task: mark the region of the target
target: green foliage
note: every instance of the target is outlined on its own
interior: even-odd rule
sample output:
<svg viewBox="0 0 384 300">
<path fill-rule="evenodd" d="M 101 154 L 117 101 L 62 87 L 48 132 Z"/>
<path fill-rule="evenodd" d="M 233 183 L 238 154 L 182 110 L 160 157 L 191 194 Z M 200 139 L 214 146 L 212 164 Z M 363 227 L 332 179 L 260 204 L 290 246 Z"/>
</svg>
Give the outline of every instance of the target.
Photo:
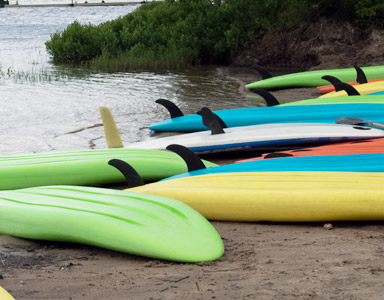
<svg viewBox="0 0 384 300">
<path fill-rule="evenodd" d="M 358 16 L 363 19 L 368 19 L 369 23 L 375 26 L 375 27 L 384 28 L 384 2 L 381 0 L 360 0 L 355 3 L 354 8 L 355 6 L 357 16 Z"/>
<path fill-rule="evenodd" d="M 369 25 L 383 26 L 384 4 L 382 0 L 319 0 L 200 0 L 167 0 L 160 2 L 147 2 L 133 12 L 123 17 L 95 26 L 89 24 L 84 26 L 75 21 L 63 31 L 54 33 L 46 44 L 47 49 L 56 62 L 73 63 L 87 63 L 92 66 L 116 70 L 121 70 L 140 67 L 175 68 L 202 63 L 229 63 L 234 52 L 255 34 L 273 29 L 284 30 L 294 27 L 305 26 L 309 23 L 325 17 L 337 20 L 362 21 Z"/>
<path fill-rule="evenodd" d="M 46 42 L 46 46 L 48 51 L 53 57 L 55 61 L 62 62 L 71 62 L 76 63 L 94 58 L 105 53 L 112 55 L 119 49 L 119 42 L 116 34 L 114 34 L 113 29 L 110 23 L 105 23 L 105 25 L 101 27 L 94 26 L 90 24 L 86 25 L 82 25 L 75 21 L 61 33 L 58 32 L 51 35 L 51 40 Z"/>
</svg>

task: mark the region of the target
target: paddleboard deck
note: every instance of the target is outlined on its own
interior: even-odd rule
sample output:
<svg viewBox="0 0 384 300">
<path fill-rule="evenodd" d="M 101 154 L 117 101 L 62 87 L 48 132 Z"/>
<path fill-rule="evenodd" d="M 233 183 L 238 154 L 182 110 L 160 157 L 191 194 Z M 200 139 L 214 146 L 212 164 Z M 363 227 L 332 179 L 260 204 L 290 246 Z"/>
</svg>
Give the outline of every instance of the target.
<svg viewBox="0 0 384 300">
<path fill-rule="evenodd" d="M 0 299 L 3 300 L 15 300 L 15 298 L 8 293 L 5 289 L 0 286 Z"/>
<path fill-rule="evenodd" d="M 352 172 L 384 172 L 384 153 L 375 153 L 373 154 L 360 154 L 338 155 L 309 156 L 295 157 L 285 157 L 281 158 L 260 160 L 224 165 L 216 167 L 195 170 L 163 179 L 164 181 L 179 178 L 201 175 L 223 173 L 259 172 L 275 172 L 298 171 L 317 171 Z"/>
<path fill-rule="evenodd" d="M 333 97 L 321 98 L 309 99 L 294 101 L 278 105 L 281 106 L 288 106 L 305 105 L 309 105 L 332 104 L 362 104 L 366 103 L 377 104 L 384 104 L 384 98 L 383 96 L 378 94 L 379 95 L 363 95 L 359 96 L 339 97 Z"/>
<path fill-rule="evenodd" d="M 332 85 L 326 85 L 324 86 L 319 86 L 317 87 L 318 91 L 322 94 L 326 94 L 330 92 L 334 92 L 335 91 L 335 87 Z M 366 81 L 369 83 L 371 82 L 384 81 L 383 77 L 378 79 L 373 79 Z M 360 84 L 359 82 L 355 81 L 350 81 L 352 82 L 348 82 L 346 83 L 352 86 L 355 86 Z"/>
<path fill-rule="evenodd" d="M 211 220 L 256 222 L 261 221 L 286 222 L 304 222 L 370 220 L 384 220 L 384 173 L 325 172 L 274 172 L 254 173 L 232 173 L 204 175 L 157 182 L 129 189 L 131 191 L 140 192 L 171 197 L 181 201 L 194 208 L 207 218 Z"/>
<path fill-rule="evenodd" d="M 368 94 L 368 95 L 373 96 L 381 95 L 381 98 L 383 94 L 384 96 L 384 91 L 379 91 L 377 92 L 376 92 Z"/>
<path fill-rule="evenodd" d="M 0 192 L 0 234 L 5 234 L 23 238 L 67 242 L 81 243 L 136 255 L 173 261 L 190 262 L 197 262 L 215 260 L 223 254 L 224 248 L 220 237 L 212 225 L 200 214 L 188 206 L 180 202 L 169 198 L 117 190 L 87 187 L 67 186 L 45 186 L 24 189 Z"/>
<path fill-rule="evenodd" d="M 288 74 L 269 78 L 257 81 L 246 85 L 245 87 L 248 89 L 260 88 L 267 89 L 275 89 L 293 87 L 314 87 L 328 85 L 329 82 L 321 78 L 326 75 L 327 75 L 336 77 L 343 82 L 347 82 L 356 80 L 356 68 L 343 68 L 345 69 L 340 69 L 318 70 L 301 72 Z M 384 66 L 369 66 L 367 67 L 363 67 L 361 68 L 365 74 L 368 79 L 375 79 L 382 78 L 384 73 Z"/>
<path fill-rule="evenodd" d="M 363 154 L 378 153 L 384 153 L 384 138 L 378 138 L 376 139 L 370 139 L 355 141 L 346 142 L 326 145 L 315 147 L 311 147 L 282 151 L 267 153 L 262 154 L 261 156 L 243 160 L 236 161 L 237 163 L 258 160 L 277 158 L 287 157 L 308 156 L 331 155 Z"/>
<path fill-rule="evenodd" d="M 342 117 L 354 117 L 364 119 L 370 119 L 380 123 L 384 122 L 384 104 L 362 103 L 354 103 L 352 104 L 333 104 L 288 106 L 266 107 L 240 108 L 214 111 L 225 123 L 229 127 L 279 123 L 335 123 L 335 120 Z M 173 118 L 152 124 L 149 128 L 154 131 L 168 131 L 189 132 L 207 130 L 209 129 L 203 124 L 201 116 L 197 114 L 192 114 Z"/>
<path fill-rule="evenodd" d="M 272 124 L 225 128 L 223 129 L 224 133 L 220 134 L 212 134 L 211 131 L 205 131 L 175 135 L 167 137 L 155 138 L 145 141 L 131 144 L 126 146 L 126 148 L 147 149 L 164 149 L 171 144 L 177 144 L 182 145 L 197 153 L 205 153 L 222 151 L 243 150 L 280 146 L 307 144 L 322 144 L 335 143 L 343 141 L 365 139 L 371 137 L 384 137 L 384 130 L 367 127 L 341 124 L 309 123 L 288 123 L 286 124 Z"/>
<path fill-rule="evenodd" d="M 364 95 L 377 92 L 382 91 L 384 90 L 384 81 L 378 81 L 374 82 L 361 84 L 354 86 L 354 88 L 360 95 Z M 347 92 L 343 90 L 342 91 L 338 91 L 330 92 L 319 97 L 319 98 L 336 97 L 341 97 L 348 96 Z"/>
<path fill-rule="evenodd" d="M 59 152 L 38 153 L 32 154 L 0 156 L 0 190 L 7 190 L 46 185 L 85 185 L 119 183 L 124 181 L 124 177 L 114 168 L 108 165 L 108 161 L 112 159 L 120 159 L 130 163 L 135 168 L 145 181 L 154 181 L 180 173 L 186 172 L 187 168 L 184 161 L 177 155 L 168 151 L 150 150 L 141 149 L 137 150 L 131 149 L 94 149 L 90 150 Z M 207 166 L 216 166 L 212 163 L 206 162 Z"/>
</svg>

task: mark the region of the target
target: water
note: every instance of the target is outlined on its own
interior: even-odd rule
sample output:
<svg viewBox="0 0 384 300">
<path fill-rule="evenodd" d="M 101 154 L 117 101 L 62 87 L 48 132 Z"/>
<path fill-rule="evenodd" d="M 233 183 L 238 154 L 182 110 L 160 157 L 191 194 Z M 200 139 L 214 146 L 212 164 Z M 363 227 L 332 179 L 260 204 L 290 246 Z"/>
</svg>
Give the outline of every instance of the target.
<svg viewBox="0 0 384 300">
<path fill-rule="evenodd" d="M 253 105 L 238 91 L 239 85 L 235 82 L 217 74 L 214 67 L 189 69 L 182 72 L 132 72 L 110 73 L 91 73 L 81 69 L 75 74 L 70 70 L 66 70 L 52 64 L 44 44 L 54 32 L 62 30 L 73 21 L 96 24 L 125 15 L 138 7 L 131 5 L 111 7 L 76 7 L 12 8 L 0 9 L 0 140 L 0 154 L 58 151 L 106 147 L 105 139 L 98 108 L 102 106 L 108 106 L 116 119 L 124 144 L 151 138 L 147 127 L 154 122 L 168 118 L 168 113 L 154 102 L 157 98 L 166 98 L 174 101 L 187 113 L 194 113 L 203 106 L 217 109 Z M 20 0 L 18 4 L 63 2 L 67 1 Z"/>
</svg>

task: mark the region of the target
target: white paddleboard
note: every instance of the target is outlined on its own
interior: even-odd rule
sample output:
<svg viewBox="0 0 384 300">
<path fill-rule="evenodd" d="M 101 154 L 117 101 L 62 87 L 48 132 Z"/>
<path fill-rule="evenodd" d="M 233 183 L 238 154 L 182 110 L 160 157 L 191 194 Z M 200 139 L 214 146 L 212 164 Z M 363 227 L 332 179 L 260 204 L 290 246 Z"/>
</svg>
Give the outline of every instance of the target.
<svg viewBox="0 0 384 300">
<path fill-rule="evenodd" d="M 384 131 L 380 129 L 355 125 L 316 123 L 284 123 L 280 124 L 270 124 L 224 128 L 224 133 L 212 135 L 210 130 L 205 131 L 175 135 L 167 137 L 154 138 L 124 146 L 128 148 L 153 149 L 164 149 L 171 144 L 178 144 L 186 147 L 197 153 L 215 151 L 225 151 L 247 149 L 254 149 L 264 147 L 303 144 L 311 143 L 318 144 L 323 144 L 379 137 L 384 137 Z"/>
</svg>

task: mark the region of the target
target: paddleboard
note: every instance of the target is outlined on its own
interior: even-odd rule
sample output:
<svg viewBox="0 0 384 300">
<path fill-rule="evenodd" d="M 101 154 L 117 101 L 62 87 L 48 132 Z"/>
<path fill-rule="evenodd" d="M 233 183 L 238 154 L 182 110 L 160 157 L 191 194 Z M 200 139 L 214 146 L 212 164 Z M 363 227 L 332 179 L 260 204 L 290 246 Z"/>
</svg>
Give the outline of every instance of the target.
<svg viewBox="0 0 384 300">
<path fill-rule="evenodd" d="M 322 144 L 335 143 L 343 141 L 365 139 L 371 137 L 384 137 L 384 130 L 360 126 L 337 124 L 311 123 L 288 123 L 286 124 L 271 124 L 224 128 L 222 134 L 214 134 L 210 131 L 203 131 L 170 136 L 168 137 L 156 138 L 132 144 L 126 146 L 126 148 L 147 149 L 164 149 L 171 144 L 177 144 L 182 145 L 197 153 L 202 153 L 222 151 L 241 150 L 263 148 L 271 146 L 298 145 L 306 143 L 317 144 Z"/>
<path fill-rule="evenodd" d="M 234 127 L 252 125 L 280 123 L 334 123 L 336 119 L 343 117 L 354 117 L 364 119 L 370 119 L 380 123 L 384 123 L 384 104 L 362 103 L 354 103 L 352 104 L 333 104 L 311 105 L 282 106 L 274 107 L 264 107 L 242 108 L 214 111 L 225 123 L 229 127 Z M 192 114 L 173 118 L 152 124 L 149 128 L 154 131 L 182 131 L 187 132 L 207 130 L 208 128 L 203 124 L 201 116 L 197 114 Z"/>
<path fill-rule="evenodd" d="M 251 173 L 235 173 L 213 174 L 182 178 L 158 182 L 129 189 L 131 191 L 139 192 L 170 197 L 181 201 L 195 209 L 210 220 L 255 222 L 260 221 L 287 222 L 304 222 L 368 220 L 384 220 L 384 173 L 327 172 L 255 172 Z"/>
<path fill-rule="evenodd" d="M 14 189 L 37 186 L 48 185 L 81 185 L 104 184 L 123 182 L 124 178 L 121 174 L 112 167 L 108 165 L 108 161 L 112 159 L 120 159 L 130 163 L 146 181 L 153 181 L 188 171 L 185 162 L 177 155 L 167 151 L 149 150 L 141 149 L 137 150 L 131 149 L 93 149 L 89 150 L 58 152 L 38 153 L 32 154 L 0 156 L 0 190 Z M 208 162 L 204 162 L 209 166 L 214 166 L 215 164 Z"/>
<path fill-rule="evenodd" d="M 5 289 L 0 286 L 0 299 L 3 300 L 15 300 L 15 298 L 8 293 Z"/>
<path fill-rule="evenodd" d="M 326 75 L 328 75 L 336 77 L 343 82 L 347 82 L 356 80 L 356 68 L 343 68 L 345 69 L 340 69 L 318 70 L 301 72 L 288 74 L 269 78 L 254 82 L 246 85 L 245 87 L 248 89 L 260 88 L 267 89 L 272 89 L 294 87 L 312 87 L 323 86 L 329 84 L 329 82 L 321 78 Z M 374 79 L 383 78 L 384 70 L 384 66 L 370 66 L 368 67 L 363 67 L 361 68 L 365 74 L 368 79 Z"/>
<path fill-rule="evenodd" d="M 176 175 L 163 179 L 164 180 L 168 180 L 192 176 L 211 174 L 224 173 L 259 172 L 273 172 L 296 171 L 327 171 L 350 172 L 384 172 L 384 153 L 375 153 L 373 154 L 360 154 L 338 155 L 309 156 L 295 157 L 287 157 L 272 159 L 260 160 L 224 165 L 216 167 L 201 169 Z"/>
<path fill-rule="evenodd" d="M 330 92 L 334 92 L 335 91 L 335 87 L 332 85 L 326 85 L 324 86 L 319 86 L 317 87 L 318 91 L 322 94 L 326 94 Z M 371 82 L 384 81 L 383 77 L 378 79 L 373 79 L 366 81 L 369 83 Z M 352 86 L 359 85 L 360 83 L 356 81 L 347 82 L 347 83 Z"/>
<path fill-rule="evenodd" d="M 355 90 L 361 95 L 364 95 L 384 90 L 384 81 L 376 81 L 378 82 L 374 82 L 361 84 L 354 86 Z M 337 92 L 336 91 L 325 94 L 319 97 L 320 98 L 347 96 L 349 96 L 347 92 L 343 90 Z"/>
<path fill-rule="evenodd" d="M 258 157 L 236 161 L 237 163 L 258 160 L 277 158 L 299 156 L 307 156 L 330 155 L 362 154 L 377 153 L 384 153 L 384 138 L 378 138 L 376 139 L 370 139 L 355 141 L 346 142 L 326 145 L 315 147 L 300 148 L 298 149 L 282 151 L 267 153 L 265 153 Z"/>
<path fill-rule="evenodd" d="M 118 190 L 87 187 L 67 186 L 45 186 L 24 189 L 0 192 L 0 233 L 23 238 L 65 242 L 81 243 L 136 255 L 167 260 L 185 262 L 197 262 L 215 260 L 223 254 L 224 249 L 220 236 L 211 224 L 195 210 L 178 201 L 168 198 Z"/>
<path fill-rule="evenodd" d="M 357 104 L 361 103 L 362 104 L 366 103 L 379 104 L 384 104 L 384 98 L 382 94 L 376 93 L 378 94 L 372 95 L 351 96 L 347 97 L 335 97 L 321 98 L 309 99 L 294 101 L 278 105 L 281 106 L 288 106 L 305 105 L 309 105 L 332 104 Z M 373 97 L 375 98 L 371 99 L 369 99 Z"/>
<path fill-rule="evenodd" d="M 368 94 L 369 95 L 371 96 L 384 95 L 384 91 L 379 91 L 377 92 L 376 92 Z"/>
<path fill-rule="evenodd" d="M 373 98 L 373 94 L 364 95 L 353 95 L 356 97 L 338 97 L 316 98 L 308 99 L 293 101 L 282 100 L 277 100 L 272 94 L 267 91 L 263 89 L 253 89 L 252 91 L 262 97 L 268 106 L 281 106 L 304 105 L 334 104 L 372 103 L 380 104 L 384 104 L 384 97 L 377 95 Z M 349 88 L 351 87 L 342 83 L 336 83 L 341 88 Z M 161 99 L 160 104 L 162 103 L 168 110 L 167 106 L 174 105 L 173 103 L 165 106 L 164 100 L 170 102 L 169 100 Z M 357 94 L 359 93 L 356 91 Z"/>
</svg>

